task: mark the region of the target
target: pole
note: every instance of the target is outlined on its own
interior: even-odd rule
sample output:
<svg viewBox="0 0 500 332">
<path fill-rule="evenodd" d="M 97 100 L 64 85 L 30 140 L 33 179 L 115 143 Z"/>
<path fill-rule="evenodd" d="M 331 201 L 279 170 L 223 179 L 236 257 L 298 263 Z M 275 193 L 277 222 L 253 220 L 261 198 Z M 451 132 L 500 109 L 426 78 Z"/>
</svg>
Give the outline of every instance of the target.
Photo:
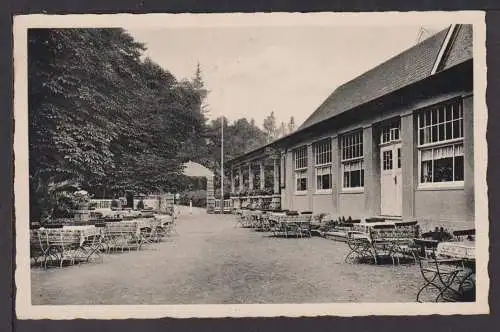
<svg viewBox="0 0 500 332">
<path fill-rule="evenodd" d="M 221 120 L 221 214 L 225 213 L 224 212 L 224 168 L 223 164 L 224 160 L 223 156 L 224 150 L 223 151 L 224 133 L 224 118 L 222 115 Z"/>
</svg>

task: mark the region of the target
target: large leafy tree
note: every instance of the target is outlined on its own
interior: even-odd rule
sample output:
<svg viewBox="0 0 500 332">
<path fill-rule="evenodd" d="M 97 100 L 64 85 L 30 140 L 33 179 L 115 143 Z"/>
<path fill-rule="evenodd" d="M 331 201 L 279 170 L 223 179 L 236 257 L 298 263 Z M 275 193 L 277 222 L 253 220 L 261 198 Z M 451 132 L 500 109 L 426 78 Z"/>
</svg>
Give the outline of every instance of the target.
<svg viewBox="0 0 500 332">
<path fill-rule="evenodd" d="M 137 85 L 137 79 L 135 75 L 142 46 L 134 41 L 120 29 L 30 29 L 28 38 L 29 68 L 28 80 L 29 88 L 29 122 L 30 176 L 32 191 L 32 205 L 35 209 L 34 215 L 48 209 L 36 205 L 48 194 L 46 190 L 52 184 L 67 181 L 73 181 L 78 183 L 95 182 L 104 178 L 106 171 L 113 165 L 113 155 L 110 149 L 110 144 L 124 128 L 130 114 L 129 109 L 131 104 L 124 88 Z"/>
<path fill-rule="evenodd" d="M 29 121 L 30 179 L 32 218 L 40 218 L 49 211 L 53 200 L 47 199 L 57 188 L 79 185 L 93 192 L 119 193 L 129 189 L 149 192 L 167 189 L 178 184 L 180 178 L 182 157 L 178 153 L 189 137 L 203 130 L 204 118 L 200 111 L 201 99 L 200 92 L 190 84 L 178 81 L 169 73 L 148 59 L 140 61 L 144 46 L 136 41 L 122 29 L 30 29 L 28 39 L 29 65 Z"/>
<path fill-rule="evenodd" d="M 188 179 L 182 175 L 182 164 L 188 160 L 198 162 L 217 172 L 216 187 L 220 185 L 220 118 L 207 123 L 208 106 L 206 101 L 208 95 L 199 63 L 192 80 L 179 80 L 149 59 L 140 60 L 145 48 L 122 29 L 112 29 L 29 29 L 28 42 L 30 189 L 31 218 L 36 219 L 49 215 L 64 192 L 82 187 L 99 196 L 108 196 L 131 190 L 143 192 L 194 190 L 203 185 L 199 179 Z M 267 135 L 256 126 L 254 120 L 240 119 L 231 124 L 225 119 L 225 160 L 229 159 L 265 144 Z"/>
</svg>

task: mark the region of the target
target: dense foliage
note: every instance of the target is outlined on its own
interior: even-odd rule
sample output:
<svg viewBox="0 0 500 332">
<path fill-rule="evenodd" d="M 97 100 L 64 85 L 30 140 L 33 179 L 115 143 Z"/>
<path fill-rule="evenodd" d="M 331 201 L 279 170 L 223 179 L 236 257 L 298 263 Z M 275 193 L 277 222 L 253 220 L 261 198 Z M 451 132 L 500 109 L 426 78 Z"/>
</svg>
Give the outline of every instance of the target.
<svg viewBox="0 0 500 332">
<path fill-rule="evenodd" d="M 109 196 L 128 190 L 147 192 L 160 191 L 176 185 L 179 180 L 183 159 L 179 152 L 185 142 L 205 130 L 205 118 L 201 110 L 202 96 L 190 82 L 180 82 L 172 75 L 148 59 L 140 60 L 145 47 L 136 41 L 122 29 L 30 29 L 28 39 L 29 65 L 29 122 L 30 178 L 32 218 L 38 219 L 49 215 L 56 198 L 50 188 L 57 188 L 59 183 L 68 183 L 85 188 L 97 194 Z"/>
<path fill-rule="evenodd" d="M 30 29 L 28 35 L 29 133 L 29 161 L 31 218 L 36 220 L 54 215 L 54 209 L 69 199 L 67 193 L 83 187 L 97 197 L 115 197 L 129 190 L 145 193 L 164 191 L 191 192 L 205 189 L 203 181 L 182 176 L 182 164 L 189 160 L 201 163 L 216 172 L 216 188 L 220 185 L 220 118 L 208 123 L 206 98 L 209 92 L 204 85 L 199 63 L 191 80 L 178 80 L 169 72 L 148 59 L 142 59 L 145 46 L 137 42 L 122 28 L 109 29 Z M 255 124 L 253 120 L 241 119 L 229 124 L 225 120 L 225 160 L 266 143 L 266 136 Z"/>
</svg>

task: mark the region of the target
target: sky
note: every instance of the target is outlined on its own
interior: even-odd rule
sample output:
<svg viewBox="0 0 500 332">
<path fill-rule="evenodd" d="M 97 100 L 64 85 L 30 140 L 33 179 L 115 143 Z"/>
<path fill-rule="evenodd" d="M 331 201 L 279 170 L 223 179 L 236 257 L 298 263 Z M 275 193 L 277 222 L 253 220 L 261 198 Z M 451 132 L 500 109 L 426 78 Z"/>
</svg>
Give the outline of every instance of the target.
<svg viewBox="0 0 500 332">
<path fill-rule="evenodd" d="M 138 41 L 144 43 L 147 48 L 145 55 L 180 79 L 193 77 L 198 61 L 200 64 L 205 85 L 210 92 L 207 98 L 210 119 L 223 115 L 231 121 L 244 117 L 255 120 L 260 127 L 267 116 L 274 110 L 278 125 L 281 121 L 287 122 L 293 115 L 297 127 L 320 105 L 335 88 L 412 46 L 416 44 L 420 29 L 419 25 L 362 27 L 352 26 L 315 26 L 223 27 L 211 27 L 127 28 L 128 32 Z M 447 27 L 443 26 L 424 26 L 431 35 Z"/>
</svg>

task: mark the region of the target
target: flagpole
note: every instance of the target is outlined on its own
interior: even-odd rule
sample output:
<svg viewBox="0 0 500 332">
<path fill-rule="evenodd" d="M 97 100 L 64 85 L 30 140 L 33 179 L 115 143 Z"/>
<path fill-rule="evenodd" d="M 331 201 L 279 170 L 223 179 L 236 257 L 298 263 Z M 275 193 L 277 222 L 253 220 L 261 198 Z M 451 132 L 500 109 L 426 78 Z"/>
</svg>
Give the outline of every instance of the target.
<svg viewBox="0 0 500 332">
<path fill-rule="evenodd" d="M 222 115 L 221 120 L 221 214 L 225 213 L 224 212 L 224 168 L 223 164 L 224 160 L 223 156 L 224 150 L 223 151 L 224 133 L 224 118 Z"/>
</svg>

